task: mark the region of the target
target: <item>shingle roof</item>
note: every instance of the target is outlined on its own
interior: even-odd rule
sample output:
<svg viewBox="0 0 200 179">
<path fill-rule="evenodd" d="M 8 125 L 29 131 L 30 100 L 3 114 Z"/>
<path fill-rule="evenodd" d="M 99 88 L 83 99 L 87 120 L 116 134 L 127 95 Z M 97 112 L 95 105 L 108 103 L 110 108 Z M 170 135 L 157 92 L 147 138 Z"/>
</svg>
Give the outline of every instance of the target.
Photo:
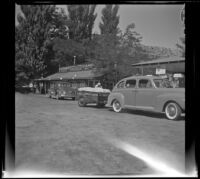
<svg viewBox="0 0 200 179">
<path fill-rule="evenodd" d="M 185 61 L 185 58 L 181 57 L 168 57 L 170 58 L 165 58 L 153 60 L 149 61 L 141 62 L 133 64 L 131 65 L 133 66 L 137 66 L 146 65 L 155 64 L 166 63 L 170 63 L 182 61 Z"/>
<path fill-rule="evenodd" d="M 86 71 L 67 72 L 62 72 L 56 73 L 45 78 L 42 79 L 44 80 L 53 80 L 68 79 L 91 79 L 93 78 L 103 76 L 100 74 L 94 74 L 92 70 L 88 70 Z"/>
</svg>

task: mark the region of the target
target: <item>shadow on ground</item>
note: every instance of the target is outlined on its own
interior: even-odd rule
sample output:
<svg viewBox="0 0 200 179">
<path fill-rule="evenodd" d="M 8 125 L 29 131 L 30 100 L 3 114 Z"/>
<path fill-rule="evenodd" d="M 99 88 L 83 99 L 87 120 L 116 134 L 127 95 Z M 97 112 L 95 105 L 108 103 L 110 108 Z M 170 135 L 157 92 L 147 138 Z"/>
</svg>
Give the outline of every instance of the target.
<svg viewBox="0 0 200 179">
<path fill-rule="evenodd" d="M 99 106 L 95 104 L 88 104 L 84 107 L 89 108 L 108 108 L 105 106 Z"/>
<path fill-rule="evenodd" d="M 148 117 L 157 118 L 168 120 L 170 119 L 167 119 L 164 113 L 158 113 L 149 111 L 137 110 L 125 109 L 120 113 L 125 113 L 137 115 L 144 116 Z M 179 121 L 185 120 L 185 117 L 180 117 Z M 110 111 L 113 111 L 114 112 L 112 108 L 107 109 Z"/>
</svg>

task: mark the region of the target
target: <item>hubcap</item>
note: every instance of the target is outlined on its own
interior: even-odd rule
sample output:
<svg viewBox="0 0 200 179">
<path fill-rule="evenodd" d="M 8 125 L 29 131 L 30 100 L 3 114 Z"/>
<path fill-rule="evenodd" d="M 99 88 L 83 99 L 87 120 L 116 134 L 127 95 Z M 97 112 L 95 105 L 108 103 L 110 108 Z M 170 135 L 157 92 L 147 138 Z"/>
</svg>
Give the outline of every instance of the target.
<svg viewBox="0 0 200 179">
<path fill-rule="evenodd" d="M 114 109 L 117 111 L 119 111 L 121 107 L 120 103 L 117 101 L 115 101 L 114 104 Z"/>
<path fill-rule="evenodd" d="M 173 117 L 172 118 L 176 116 L 177 112 L 176 107 L 172 104 L 170 104 L 167 108 L 167 115 L 168 113 L 169 117 Z"/>
</svg>

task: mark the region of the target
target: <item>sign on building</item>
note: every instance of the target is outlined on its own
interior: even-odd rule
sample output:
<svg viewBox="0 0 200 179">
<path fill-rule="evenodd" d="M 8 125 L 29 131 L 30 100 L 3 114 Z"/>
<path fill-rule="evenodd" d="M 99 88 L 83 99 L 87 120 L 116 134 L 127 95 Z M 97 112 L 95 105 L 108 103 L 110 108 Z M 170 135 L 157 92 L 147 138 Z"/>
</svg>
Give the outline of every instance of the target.
<svg viewBox="0 0 200 179">
<path fill-rule="evenodd" d="M 176 78 L 182 78 L 184 76 L 182 74 L 176 73 L 178 74 L 174 74 L 173 77 Z"/>
<path fill-rule="evenodd" d="M 156 73 L 157 75 L 161 75 L 166 74 L 166 69 L 162 68 L 156 68 Z"/>
</svg>

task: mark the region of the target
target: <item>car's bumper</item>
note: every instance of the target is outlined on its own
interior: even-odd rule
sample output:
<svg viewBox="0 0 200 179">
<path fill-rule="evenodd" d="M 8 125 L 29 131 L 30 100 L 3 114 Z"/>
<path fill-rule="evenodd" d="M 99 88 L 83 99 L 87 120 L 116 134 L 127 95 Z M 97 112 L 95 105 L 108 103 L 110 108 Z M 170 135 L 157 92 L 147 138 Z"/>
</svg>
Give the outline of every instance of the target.
<svg viewBox="0 0 200 179">
<path fill-rule="evenodd" d="M 61 94 L 60 97 L 63 98 L 74 98 L 76 96 L 74 95 L 67 95 Z"/>
<path fill-rule="evenodd" d="M 185 113 L 181 113 L 181 116 L 184 117 L 185 117 Z"/>
</svg>

